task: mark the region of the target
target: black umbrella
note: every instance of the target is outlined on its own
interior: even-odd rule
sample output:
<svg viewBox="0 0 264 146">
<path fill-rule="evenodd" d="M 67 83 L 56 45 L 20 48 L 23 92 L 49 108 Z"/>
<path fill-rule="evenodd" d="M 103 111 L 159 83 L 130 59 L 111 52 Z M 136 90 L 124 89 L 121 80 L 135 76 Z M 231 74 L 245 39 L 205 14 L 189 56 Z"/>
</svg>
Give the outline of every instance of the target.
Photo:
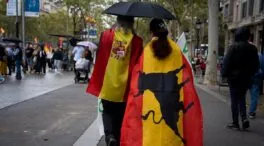
<svg viewBox="0 0 264 146">
<path fill-rule="evenodd" d="M 48 34 L 48 35 L 56 37 L 60 37 L 69 38 L 73 38 L 74 36 L 63 34 Z"/>
<path fill-rule="evenodd" d="M 103 13 L 109 14 L 112 15 L 131 16 L 134 17 L 144 17 L 161 19 L 174 20 L 177 18 L 173 15 L 167 10 L 161 6 L 157 4 L 146 2 L 120 2 L 111 6 L 110 8 L 106 9 Z"/>
<path fill-rule="evenodd" d="M 16 38 L 5 38 L 1 41 L 6 42 L 10 42 L 17 43 L 21 43 L 22 41 Z"/>
</svg>

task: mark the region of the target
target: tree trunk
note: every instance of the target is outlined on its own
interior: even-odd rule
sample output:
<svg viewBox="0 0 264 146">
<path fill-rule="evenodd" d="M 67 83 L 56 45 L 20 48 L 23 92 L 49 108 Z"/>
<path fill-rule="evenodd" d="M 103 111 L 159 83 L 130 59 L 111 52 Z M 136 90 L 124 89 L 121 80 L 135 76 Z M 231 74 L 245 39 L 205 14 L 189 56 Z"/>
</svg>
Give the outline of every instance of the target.
<svg viewBox="0 0 264 146">
<path fill-rule="evenodd" d="M 76 31 L 76 10 L 74 8 L 73 17 L 73 34 L 75 37 Z"/>
<path fill-rule="evenodd" d="M 220 0 L 208 0 L 209 16 L 209 30 L 208 34 L 209 48 L 208 52 L 207 65 L 206 70 L 204 83 L 207 84 L 213 85 L 217 83 L 217 60 L 218 48 L 219 22 L 219 10 Z"/>
</svg>

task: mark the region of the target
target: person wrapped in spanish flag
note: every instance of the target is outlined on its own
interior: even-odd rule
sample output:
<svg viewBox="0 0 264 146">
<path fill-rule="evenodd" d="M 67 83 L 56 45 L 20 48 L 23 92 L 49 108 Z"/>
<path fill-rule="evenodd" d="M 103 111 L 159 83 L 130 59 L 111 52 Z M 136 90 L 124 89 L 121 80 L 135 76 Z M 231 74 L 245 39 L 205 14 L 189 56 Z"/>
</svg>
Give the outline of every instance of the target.
<svg viewBox="0 0 264 146">
<path fill-rule="evenodd" d="M 124 114 L 126 105 L 126 99 L 128 96 L 130 81 L 132 70 L 140 56 L 142 52 L 143 48 L 143 42 L 141 38 L 134 34 L 133 30 L 134 18 L 126 16 L 117 16 L 117 24 L 111 29 L 104 31 L 101 35 L 100 41 L 93 73 L 87 89 L 87 92 L 97 97 L 101 98 L 102 103 L 103 107 L 103 119 L 105 138 L 106 142 L 108 146 L 118 146 L 120 142 L 120 133 Z"/>
<path fill-rule="evenodd" d="M 153 19 L 150 24 L 150 30 L 153 36 L 152 40 L 147 44 L 137 64 L 133 70 L 131 81 L 130 90 L 121 132 L 121 146 L 203 146 L 203 132 L 202 113 L 200 103 L 194 85 L 192 70 L 189 63 L 175 42 L 168 38 L 168 31 L 166 25 L 163 20 L 157 19 Z"/>
</svg>

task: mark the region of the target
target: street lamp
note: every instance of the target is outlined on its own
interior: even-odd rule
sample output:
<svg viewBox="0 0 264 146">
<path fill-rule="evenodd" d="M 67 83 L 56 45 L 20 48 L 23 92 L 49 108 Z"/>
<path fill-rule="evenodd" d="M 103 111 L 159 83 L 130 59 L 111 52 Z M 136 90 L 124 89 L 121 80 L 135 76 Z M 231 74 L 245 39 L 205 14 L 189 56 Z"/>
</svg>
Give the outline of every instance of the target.
<svg viewBox="0 0 264 146">
<path fill-rule="evenodd" d="M 202 23 L 199 18 L 198 20 L 197 18 L 196 24 L 196 28 L 197 34 L 196 32 L 197 42 L 196 46 L 197 52 L 198 50 L 200 47 L 199 48 L 200 41 L 200 37 L 199 36 L 201 28 Z"/>
</svg>

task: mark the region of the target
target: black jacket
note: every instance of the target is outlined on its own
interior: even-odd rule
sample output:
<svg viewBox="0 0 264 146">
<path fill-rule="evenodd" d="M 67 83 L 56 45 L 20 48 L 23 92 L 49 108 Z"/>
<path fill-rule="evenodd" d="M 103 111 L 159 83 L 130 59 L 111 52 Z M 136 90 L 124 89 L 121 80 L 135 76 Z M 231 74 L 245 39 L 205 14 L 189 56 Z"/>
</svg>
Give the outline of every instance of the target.
<svg viewBox="0 0 264 146">
<path fill-rule="evenodd" d="M 222 72 L 222 76 L 228 78 L 230 84 L 242 85 L 246 85 L 250 83 L 251 77 L 258 71 L 259 67 L 259 60 L 257 48 L 252 44 L 249 43 L 243 32 L 237 32 L 236 35 L 236 42 L 232 45 L 230 47 L 225 57 L 224 58 L 224 62 Z"/>
<path fill-rule="evenodd" d="M 63 58 L 63 52 L 61 51 L 55 51 L 52 59 L 55 60 L 61 60 L 62 62 Z"/>
</svg>

